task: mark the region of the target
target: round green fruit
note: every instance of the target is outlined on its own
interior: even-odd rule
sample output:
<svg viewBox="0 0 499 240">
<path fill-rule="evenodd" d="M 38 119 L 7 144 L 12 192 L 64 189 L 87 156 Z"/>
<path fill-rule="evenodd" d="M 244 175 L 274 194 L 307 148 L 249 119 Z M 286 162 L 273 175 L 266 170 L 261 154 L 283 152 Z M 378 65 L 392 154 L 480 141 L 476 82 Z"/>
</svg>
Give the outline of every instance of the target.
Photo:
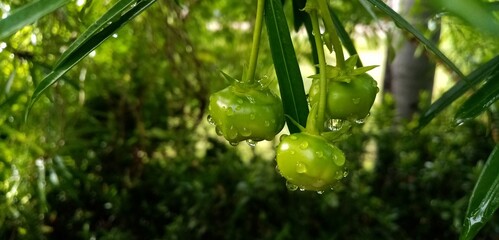
<svg viewBox="0 0 499 240">
<path fill-rule="evenodd" d="M 267 88 L 263 89 L 258 89 L 236 85 L 232 85 L 224 89 L 215 93 L 210 96 L 209 110 L 210 122 L 214 123 L 217 129 L 217 133 L 232 143 L 237 143 L 244 140 L 258 141 L 265 140 L 271 140 L 283 129 L 285 119 L 283 107 L 280 98 Z"/>
<path fill-rule="evenodd" d="M 302 132 L 282 137 L 277 149 L 276 161 L 278 170 L 283 177 L 287 179 L 288 185 L 293 191 L 293 187 L 303 189 L 301 190 L 322 191 L 329 189 L 338 181 L 343 178 L 345 173 L 344 169 L 345 159 L 344 153 L 338 148 L 330 143 L 322 137 Z"/>
</svg>

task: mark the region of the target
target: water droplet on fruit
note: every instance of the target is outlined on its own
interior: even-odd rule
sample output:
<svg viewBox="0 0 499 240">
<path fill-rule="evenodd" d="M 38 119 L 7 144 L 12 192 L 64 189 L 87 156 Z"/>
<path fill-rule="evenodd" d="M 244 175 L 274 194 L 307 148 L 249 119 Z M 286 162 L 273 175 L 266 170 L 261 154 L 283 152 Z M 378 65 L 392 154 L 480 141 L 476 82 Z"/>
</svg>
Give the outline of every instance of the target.
<svg viewBox="0 0 499 240">
<path fill-rule="evenodd" d="M 207 115 L 207 120 L 209 124 L 214 125 L 215 125 L 215 123 L 211 115 Z"/>
<path fill-rule="evenodd" d="M 295 151 L 294 150 L 290 150 L 290 154 L 293 155 L 295 154 Z"/>
<path fill-rule="evenodd" d="M 344 121 L 341 119 L 331 119 L 325 122 L 325 127 L 331 131 L 339 131 L 343 127 Z"/>
<path fill-rule="evenodd" d="M 237 102 L 238 104 L 242 104 L 245 102 L 241 99 L 238 99 Z"/>
<path fill-rule="evenodd" d="M 250 136 L 252 132 L 247 128 L 245 127 L 244 126 L 240 132 L 241 135 L 245 137 L 246 137 Z"/>
<path fill-rule="evenodd" d="M 267 119 L 264 123 L 265 126 L 268 127 L 270 126 L 270 123 Z"/>
<path fill-rule="evenodd" d="M 228 134 L 228 138 L 231 139 L 235 139 L 237 136 L 238 135 L 237 131 L 234 126 L 231 126 L 229 129 Z"/>
<path fill-rule="evenodd" d="M 358 118 L 360 119 L 356 119 L 353 121 L 357 124 L 364 124 L 365 122 L 365 118 Z"/>
<path fill-rule="evenodd" d="M 216 127 L 215 129 L 216 133 L 218 136 L 222 136 L 223 134 L 220 128 Z"/>
<path fill-rule="evenodd" d="M 300 191 L 305 191 L 305 187 L 301 186 L 299 188 Z"/>
<path fill-rule="evenodd" d="M 252 113 L 253 114 L 250 114 L 249 118 L 251 119 L 249 120 L 253 120 L 257 117 L 254 116 L 256 115 Z"/>
<path fill-rule="evenodd" d="M 290 181 L 286 181 L 286 186 L 288 190 L 292 191 L 296 191 L 298 188 L 298 186 L 289 182 Z"/>
<path fill-rule="evenodd" d="M 353 104 L 359 104 L 360 102 L 360 98 L 353 98 L 352 100 Z"/>
<path fill-rule="evenodd" d="M 227 111 L 227 116 L 231 116 L 234 115 L 234 110 L 232 108 L 228 108 Z"/>
<path fill-rule="evenodd" d="M 317 194 L 322 195 L 324 192 L 325 191 L 317 191 Z"/>
<path fill-rule="evenodd" d="M 338 157 L 334 155 L 333 158 L 333 162 L 338 166 L 342 166 L 344 163 L 343 158 L 338 158 Z"/>
<path fill-rule="evenodd" d="M 298 137 L 294 135 L 291 135 L 289 136 L 291 140 L 297 140 L 298 138 Z"/>
<path fill-rule="evenodd" d="M 333 191 L 334 191 L 334 187 L 330 187 L 330 190 Z"/>
<path fill-rule="evenodd" d="M 303 141 L 300 145 L 300 148 L 304 150 L 308 148 L 309 145 L 307 141 Z"/>
<path fill-rule="evenodd" d="M 235 142 L 229 141 L 230 145 L 235 146 L 236 146 L 240 143 L 239 142 Z"/>
<path fill-rule="evenodd" d="M 252 148 L 256 146 L 257 142 L 251 139 L 248 139 L 247 141 L 246 139 L 246 143 L 251 147 L 252 147 Z"/>
<path fill-rule="evenodd" d="M 345 169 L 343 173 L 343 177 L 347 177 L 349 173 L 347 169 Z"/>
<path fill-rule="evenodd" d="M 317 150 L 316 155 L 318 158 L 322 158 L 324 155 L 322 151 L 318 151 Z"/>
<path fill-rule="evenodd" d="M 296 172 L 299 173 L 305 173 L 307 172 L 307 168 L 306 167 L 303 163 L 299 162 L 297 162 L 296 165 Z"/>
</svg>

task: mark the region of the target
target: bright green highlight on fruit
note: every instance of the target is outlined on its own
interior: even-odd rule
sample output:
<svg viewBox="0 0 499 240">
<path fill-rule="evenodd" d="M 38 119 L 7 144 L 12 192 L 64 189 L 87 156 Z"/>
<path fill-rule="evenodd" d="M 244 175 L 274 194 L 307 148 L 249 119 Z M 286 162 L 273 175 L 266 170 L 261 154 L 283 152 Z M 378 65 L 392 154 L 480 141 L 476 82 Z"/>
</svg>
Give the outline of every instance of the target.
<svg viewBox="0 0 499 240">
<path fill-rule="evenodd" d="M 209 112 L 210 114 L 209 121 L 215 125 L 217 130 L 217 134 L 222 135 L 231 143 L 234 144 L 244 140 L 258 141 L 265 140 L 272 140 L 276 134 L 280 132 L 284 126 L 284 110 L 280 98 L 267 88 L 261 89 L 235 83 L 227 88 L 215 93 L 210 96 Z"/>
<path fill-rule="evenodd" d="M 325 138 L 307 133 L 302 132 L 293 134 L 288 136 L 283 136 L 280 143 L 277 148 L 277 154 L 276 158 L 278 170 L 283 177 L 287 179 L 289 189 L 293 189 L 299 188 L 303 190 L 320 191 L 331 189 L 333 185 L 345 176 L 344 166 L 345 164 L 345 157 L 343 152 L 338 148 L 328 142 Z"/>
</svg>

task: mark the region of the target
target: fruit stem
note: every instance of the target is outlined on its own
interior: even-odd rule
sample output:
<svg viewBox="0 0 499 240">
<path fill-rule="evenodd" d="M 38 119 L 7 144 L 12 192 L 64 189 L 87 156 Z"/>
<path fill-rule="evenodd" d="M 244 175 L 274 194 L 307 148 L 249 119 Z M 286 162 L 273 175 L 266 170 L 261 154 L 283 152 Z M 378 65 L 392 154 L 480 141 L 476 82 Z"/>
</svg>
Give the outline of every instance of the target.
<svg viewBox="0 0 499 240">
<path fill-rule="evenodd" d="M 320 13 L 324 23 L 326 30 L 330 35 L 330 39 L 335 53 L 337 66 L 341 69 L 345 69 L 345 60 L 342 45 L 330 14 L 329 8 L 326 0 L 317 0 Z"/>
<path fill-rule="evenodd" d="M 263 25 L 263 20 L 264 8 L 265 0 L 258 0 L 257 7 L 257 12 L 255 25 L 253 35 L 252 49 L 251 50 L 248 69 L 246 77 L 243 80 L 243 82 L 252 83 L 254 80 L 259 49 L 262 29 Z"/>
<path fill-rule="evenodd" d="M 318 15 L 316 10 L 311 10 L 309 13 L 311 18 L 312 24 L 312 29 L 317 49 L 319 64 L 319 87 L 320 85 L 319 100 L 317 114 L 317 123 L 323 124 L 325 120 L 326 99 L 327 89 L 327 83 L 326 66 L 327 68 L 325 57 L 323 44 L 320 31 Z M 308 116 L 311 117 L 316 117 L 314 116 Z"/>
</svg>

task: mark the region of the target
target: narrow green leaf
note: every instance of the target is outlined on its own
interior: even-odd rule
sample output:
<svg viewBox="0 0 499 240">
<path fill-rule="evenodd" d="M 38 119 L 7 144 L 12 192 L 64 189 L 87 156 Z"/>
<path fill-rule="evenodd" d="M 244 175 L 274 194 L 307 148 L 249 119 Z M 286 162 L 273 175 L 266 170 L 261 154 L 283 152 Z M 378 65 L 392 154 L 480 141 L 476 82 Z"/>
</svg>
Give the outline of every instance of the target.
<svg viewBox="0 0 499 240">
<path fill-rule="evenodd" d="M 348 52 L 350 56 L 357 55 L 358 55 L 358 53 L 352 40 L 341 22 L 338 17 L 332 9 L 330 7 L 330 11 L 332 19 L 339 37 L 343 45 Z M 356 64 L 357 67 L 362 67 L 363 65 L 360 59 L 361 58 L 359 58 Z"/>
<path fill-rule="evenodd" d="M 424 35 L 397 13 L 383 2 L 382 0 L 366 0 L 368 1 L 384 13 L 391 17 L 397 26 L 407 31 L 413 35 L 417 39 L 429 50 L 435 54 L 444 64 L 458 75 L 461 79 L 465 79 L 467 81 L 464 75 L 456 65 L 449 59 L 438 49 L 437 45 L 430 40 L 424 37 Z"/>
<path fill-rule="evenodd" d="M 66 55 L 64 60 L 59 62 L 52 72 L 45 77 L 35 89 L 25 113 L 25 119 L 27 119 L 29 112 L 34 104 L 44 92 L 58 80 L 68 71 L 113 34 L 117 30 L 144 10 L 148 8 L 156 0 L 143 0 L 134 5 L 127 11 L 121 13 L 119 18 L 107 25 L 101 30 L 90 36 L 84 34 L 79 38 L 86 38 L 85 42 L 78 39 L 76 41 L 81 43 L 79 45 L 72 48 L 70 52 Z M 105 13 L 103 17 L 107 15 Z"/>
<path fill-rule="evenodd" d="M 483 168 L 472 193 L 470 199 L 464 221 L 463 228 L 460 235 L 460 240 L 466 240 L 473 239 L 474 237 L 484 225 L 489 221 L 493 214 L 499 206 L 499 145 L 496 145 L 489 157 Z"/>
<path fill-rule="evenodd" d="M 481 82 L 486 79 L 497 71 L 499 71 L 499 55 L 479 67 L 467 76 L 467 81 L 462 80 L 458 81 L 455 85 L 448 90 L 439 98 L 424 112 L 419 120 L 419 124 L 418 128 L 421 128 L 428 124 L 435 116 L 446 108 L 450 105 L 457 99 L 462 96 L 465 92 L 471 89 L 475 85 Z"/>
<path fill-rule="evenodd" d="M 495 71 L 494 75 L 491 75 L 489 80 L 482 86 L 471 96 L 462 104 L 456 113 L 455 118 L 457 124 L 464 122 L 465 120 L 474 118 L 486 110 L 491 105 L 499 99 L 499 71 Z"/>
<path fill-rule="evenodd" d="M 55 69 L 60 65 L 78 48 L 86 42 L 90 40 L 95 34 L 102 30 L 107 26 L 113 23 L 113 21 L 119 19 L 121 14 L 127 10 L 132 4 L 137 2 L 137 0 L 121 0 L 114 5 L 96 21 L 85 30 L 85 32 L 80 35 L 69 47 L 61 56 L 58 60 L 54 67 Z"/>
<path fill-rule="evenodd" d="M 19 30 L 23 27 L 34 22 L 40 18 L 67 4 L 71 0 L 40 0 L 25 5 L 20 8 L 13 11 L 5 18 L 0 21 L 0 40 L 5 39 Z"/>
<path fill-rule="evenodd" d="M 279 84 L 280 91 L 285 113 L 297 121 L 300 125 L 305 126 L 308 113 L 308 105 L 306 99 L 301 73 L 299 68 L 286 19 L 283 11 L 281 2 L 278 0 L 267 0 L 265 4 L 265 17 L 271 51 L 275 69 Z M 299 128 L 291 122 L 287 120 L 290 133 L 299 132 Z"/>
<path fill-rule="evenodd" d="M 304 24 L 308 16 L 306 12 L 305 12 L 301 10 L 305 7 L 306 1 L 307 0 L 292 0 L 293 10 L 294 30 L 297 31 L 298 31 L 300 27 Z"/>
</svg>

